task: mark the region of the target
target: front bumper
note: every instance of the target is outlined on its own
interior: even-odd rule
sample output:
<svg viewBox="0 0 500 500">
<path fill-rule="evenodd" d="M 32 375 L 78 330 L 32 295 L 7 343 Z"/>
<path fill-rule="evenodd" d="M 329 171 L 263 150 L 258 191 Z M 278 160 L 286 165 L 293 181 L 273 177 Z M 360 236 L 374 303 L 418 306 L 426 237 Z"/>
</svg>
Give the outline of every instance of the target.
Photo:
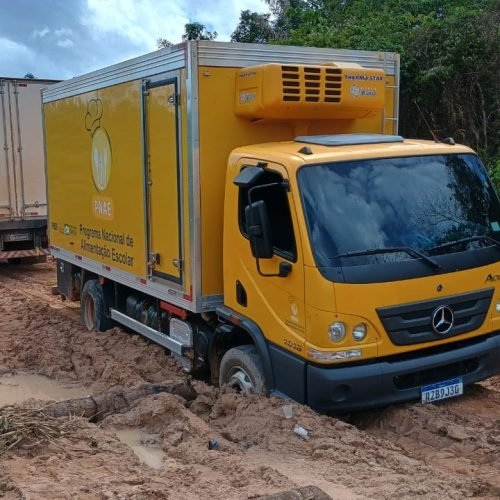
<svg viewBox="0 0 500 500">
<path fill-rule="evenodd" d="M 322 367 L 315 365 L 307 365 L 307 404 L 318 411 L 326 411 L 343 412 L 383 406 L 395 403 L 420 399 L 421 395 L 421 386 L 430 383 L 447 380 L 458 376 L 462 378 L 464 386 L 483 380 L 500 372 L 500 331 L 488 337 L 488 338 L 464 347 L 454 348 L 452 344 L 449 351 L 396 361 L 386 361 L 364 365 L 340 367 Z M 411 380 L 415 381 L 429 379 L 429 375 L 433 380 L 413 386 Z M 465 371 L 453 376 L 449 375 L 463 366 Z M 406 380 L 409 387 L 401 387 L 400 380 Z"/>
</svg>

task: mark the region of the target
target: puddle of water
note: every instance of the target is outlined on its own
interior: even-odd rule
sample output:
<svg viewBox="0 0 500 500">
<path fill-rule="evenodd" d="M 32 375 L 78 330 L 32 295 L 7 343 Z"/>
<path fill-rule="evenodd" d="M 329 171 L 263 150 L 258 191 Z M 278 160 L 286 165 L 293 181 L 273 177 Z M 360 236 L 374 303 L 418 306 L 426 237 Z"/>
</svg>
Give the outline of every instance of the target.
<svg viewBox="0 0 500 500">
<path fill-rule="evenodd" d="M 20 375 L 0 376 L 0 406 L 8 405 L 22 402 L 32 398 L 40 400 L 52 400 L 59 401 L 87 396 L 89 393 L 88 389 L 81 387 L 69 386 L 64 384 L 40 375 L 24 374 L 18 374 Z"/>
<path fill-rule="evenodd" d="M 143 463 L 155 469 L 160 469 L 164 466 L 163 462 L 167 455 L 163 450 L 150 444 L 155 438 L 151 435 L 146 433 L 140 429 L 136 428 L 117 430 L 115 432 L 116 437 L 123 443 L 130 447 Z"/>
</svg>

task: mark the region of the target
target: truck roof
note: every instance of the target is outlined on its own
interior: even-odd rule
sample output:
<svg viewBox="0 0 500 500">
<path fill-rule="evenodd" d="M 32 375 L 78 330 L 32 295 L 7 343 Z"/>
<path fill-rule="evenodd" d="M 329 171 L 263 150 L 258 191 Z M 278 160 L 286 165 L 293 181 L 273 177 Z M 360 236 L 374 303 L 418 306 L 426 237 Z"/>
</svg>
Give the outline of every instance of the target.
<svg viewBox="0 0 500 500">
<path fill-rule="evenodd" d="M 0 76 L 0 80 L 10 81 L 14 81 L 22 83 L 57 83 L 61 81 L 59 80 L 50 79 L 42 78 L 35 78 L 13 77 L 8 77 Z"/>
<path fill-rule="evenodd" d="M 361 159 L 419 155 L 447 154 L 458 153 L 475 153 L 472 149 L 462 145 L 452 145 L 425 140 L 405 139 L 399 136 L 383 136 L 375 134 L 341 134 L 328 136 L 299 136 L 294 141 L 274 142 L 236 148 L 232 153 L 241 157 L 262 156 L 272 161 L 298 167 L 304 164 L 312 164 L 333 161 L 343 161 Z"/>
</svg>

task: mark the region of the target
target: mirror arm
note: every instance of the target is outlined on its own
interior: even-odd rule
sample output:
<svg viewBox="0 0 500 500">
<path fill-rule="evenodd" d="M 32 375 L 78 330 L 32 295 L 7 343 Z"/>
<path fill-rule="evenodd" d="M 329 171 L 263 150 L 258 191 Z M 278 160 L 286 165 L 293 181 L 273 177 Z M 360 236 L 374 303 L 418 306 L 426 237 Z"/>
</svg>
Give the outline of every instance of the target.
<svg viewBox="0 0 500 500">
<path fill-rule="evenodd" d="M 260 189 L 267 188 L 275 186 L 281 186 L 287 191 L 289 191 L 289 184 L 288 180 L 284 180 L 283 182 L 277 182 L 269 183 L 251 187 L 248 191 L 247 197 L 248 199 L 248 203 L 250 206 L 253 202 L 252 197 L 253 192 Z"/>
<path fill-rule="evenodd" d="M 289 263 L 284 261 L 280 262 L 279 267 L 279 272 L 277 273 L 264 273 L 261 271 L 260 264 L 260 259 L 256 258 L 256 264 L 257 270 L 260 275 L 264 277 L 277 277 L 286 278 L 288 275 L 292 270 L 292 264 Z"/>
</svg>

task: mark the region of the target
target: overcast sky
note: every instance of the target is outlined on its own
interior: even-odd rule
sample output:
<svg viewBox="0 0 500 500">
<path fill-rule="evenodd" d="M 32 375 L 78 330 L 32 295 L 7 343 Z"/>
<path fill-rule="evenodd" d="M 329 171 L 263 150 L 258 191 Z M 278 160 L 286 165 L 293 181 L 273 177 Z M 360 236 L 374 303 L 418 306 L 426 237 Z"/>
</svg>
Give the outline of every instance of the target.
<svg viewBox="0 0 500 500">
<path fill-rule="evenodd" d="M 259 12 L 267 12 L 268 8 L 264 0 L 1 0 L 0 5 L 0 76 L 11 77 L 21 77 L 30 72 L 39 78 L 66 79 L 133 57 L 156 50 L 156 40 L 161 37 L 176 43 L 180 42 L 186 23 L 196 21 L 206 25 L 209 30 L 218 32 L 218 40 L 227 41 L 238 22 L 241 10 L 248 9 Z"/>
</svg>

